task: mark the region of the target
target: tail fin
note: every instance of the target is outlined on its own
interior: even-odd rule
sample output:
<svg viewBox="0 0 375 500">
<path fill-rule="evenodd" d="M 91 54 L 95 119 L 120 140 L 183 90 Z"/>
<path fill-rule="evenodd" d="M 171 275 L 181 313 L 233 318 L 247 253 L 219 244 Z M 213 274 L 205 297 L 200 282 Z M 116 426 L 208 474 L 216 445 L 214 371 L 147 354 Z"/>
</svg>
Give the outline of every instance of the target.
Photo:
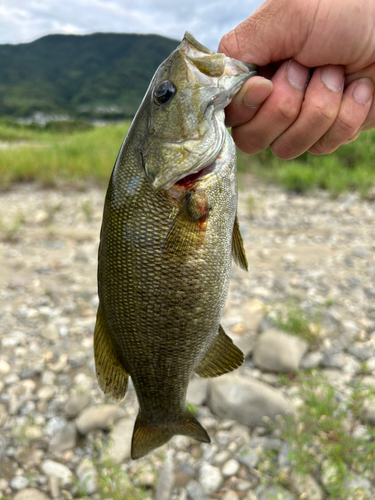
<svg viewBox="0 0 375 500">
<path fill-rule="evenodd" d="M 139 414 L 136 420 L 133 433 L 131 449 L 131 458 L 134 460 L 140 458 L 164 444 L 175 435 L 184 435 L 195 439 L 202 442 L 210 443 L 210 439 L 206 431 L 195 417 L 194 417 L 187 408 L 185 414 L 180 421 L 173 423 L 168 423 L 159 425 L 146 423 L 141 418 Z"/>
</svg>

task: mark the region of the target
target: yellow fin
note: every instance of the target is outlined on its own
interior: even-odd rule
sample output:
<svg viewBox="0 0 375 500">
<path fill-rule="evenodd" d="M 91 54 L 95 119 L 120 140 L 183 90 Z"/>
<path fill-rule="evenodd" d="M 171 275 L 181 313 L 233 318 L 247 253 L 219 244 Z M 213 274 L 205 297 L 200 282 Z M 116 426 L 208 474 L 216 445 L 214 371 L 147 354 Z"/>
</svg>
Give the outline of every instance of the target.
<svg viewBox="0 0 375 500">
<path fill-rule="evenodd" d="M 175 435 L 184 435 L 195 439 L 202 442 L 211 443 L 210 439 L 206 431 L 195 417 L 194 417 L 187 408 L 185 414 L 180 421 L 173 423 L 168 423 L 160 425 L 145 423 L 138 413 L 133 432 L 131 451 L 131 458 L 134 460 L 142 457 L 164 444 Z"/>
<path fill-rule="evenodd" d="M 187 198 L 174 219 L 169 230 L 163 246 L 163 254 L 176 254 L 180 253 L 185 254 L 188 249 L 192 247 L 198 247 L 203 240 L 206 224 L 205 220 L 201 221 L 193 218 L 188 206 L 190 198 Z"/>
<path fill-rule="evenodd" d="M 99 304 L 94 334 L 94 349 L 96 372 L 99 385 L 102 390 L 107 396 L 116 401 L 120 401 L 125 396 L 129 374 L 122 365 L 117 355 L 111 339 L 108 330 L 101 305 Z"/>
<path fill-rule="evenodd" d="M 229 372 L 241 366 L 244 361 L 244 356 L 242 352 L 238 347 L 234 345 L 232 340 L 226 334 L 220 324 L 218 335 L 213 345 L 196 371 L 199 376 L 206 378 L 216 377 Z"/>
<path fill-rule="evenodd" d="M 235 262 L 239 267 L 248 272 L 248 263 L 243 243 L 242 235 L 241 234 L 237 215 L 236 215 L 233 229 L 232 240 L 232 255 Z"/>
</svg>

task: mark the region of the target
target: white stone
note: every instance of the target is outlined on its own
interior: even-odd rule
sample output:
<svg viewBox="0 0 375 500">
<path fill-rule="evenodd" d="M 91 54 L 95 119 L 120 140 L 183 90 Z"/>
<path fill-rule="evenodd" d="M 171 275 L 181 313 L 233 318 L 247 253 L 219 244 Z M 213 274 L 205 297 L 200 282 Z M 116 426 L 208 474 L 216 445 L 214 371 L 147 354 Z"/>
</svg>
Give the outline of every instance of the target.
<svg viewBox="0 0 375 500">
<path fill-rule="evenodd" d="M 237 460 L 233 459 L 230 459 L 223 465 L 222 470 L 222 474 L 227 477 L 235 475 L 239 472 L 240 465 Z"/>
<path fill-rule="evenodd" d="M 41 466 L 42 471 L 45 475 L 50 476 L 57 477 L 64 480 L 70 480 L 73 476 L 72 471 L 68 467 L 61 463 L 50 460 L 44 460 Z"/>
<path fill-rule="evenodd" d="M 125 414 L 124 410 L 115 405 L 107 405 L 103 404 L 87 408 L 81 412 L 76 420 L 76 424 L 79 432 L 82 434 L 87 434 L 87 433 L 97 429 L 108 429 Z"/>
<path fill-rule="evenodd" d="M 116 422 L 109 436 L 108 444 L 103 453 L 102 457 L 102 461 L 109 461 L 118 464 L 129 458 L 130 458 L 131 446 L 131 439 L 135 420 L 127 418 L 122 418 Z"/>
<path fill-rule="evenodd" d="M 221 485 L 223 480 L 222 475 L 219 468 L 213 466 L 206 462 L 204 462 L 200 468 L 199 473 L 199 482 L 206 494 L 212 494 L 218 490 Z"/>
<path fill-rule="evenodd" d="M 287 372 L 293 372 L 297 371 L 301 360 L 308 348 L 308 343 L 297 337 L 275 329 L 269 329 L 258 336 L 253 352 L 253 359 L 255 364 L 260 368 L 282 373 Z"/>
<path fill-rule="evenodd" d="M 0 378 L 5 376 L 9 373 L 10 369 L 10 366 L 8 362 L 0 359 Z"/>
</svg>

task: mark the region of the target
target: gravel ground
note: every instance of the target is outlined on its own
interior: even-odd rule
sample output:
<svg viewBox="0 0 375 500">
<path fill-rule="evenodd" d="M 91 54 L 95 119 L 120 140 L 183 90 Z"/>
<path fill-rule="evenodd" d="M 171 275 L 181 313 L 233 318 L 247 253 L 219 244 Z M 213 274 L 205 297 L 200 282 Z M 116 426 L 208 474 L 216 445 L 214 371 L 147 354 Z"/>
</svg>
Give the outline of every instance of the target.
<svg viewBox="0 0 375 500">
<path fill-rule="evenodd" d="M 222 325 L 246 354 L 246 364 L 234 373 L 212 380 L 192 379 L 187 398 L 213 440 L 210 446 L 177 435 L 168 444 L 138 462 L 129 459 L 131 434 L 138 406 L 132 386 L 122 404 L 114 404 L 103 395 L 96 383 L 93 356 L 93 334 L 97 304 L 96 283 L 97 250 L 104 192 L 95 188 L 82 192 L 40 190 L 34 185 L 19 186 L 0 196 L 0 499 L 33 500 L 84 498 L 102 499 L 145 498 L 191 500 L 214 498 L 226 500 L 307 499 L 339 498 L 332 495 L 336 465 L 320 452 L 310 452 L 318 463 L 311 474 L 301 475 L 290 453 L 292 444 L 278 426 L 268 424 L 282 416 L 294 416 L 296 429 L 303 404 L 301 376 L 313 368 L 333 388 L 337 409 L 348 403 L 353 394 L 353 383 L 361 381 L 368 387 L 375 387 L 375 243 L 374 234 L 375 204 L 361 201 L 356 194 L 346 194 L 333 201 L 324 192 L 301 196 L 286 194 L 282 189 L 266 186 L 249 177 L 242 179 L 238 213 L 251 271 L 247 274 L 234 266 L 232 280 Z M 347 466 L 345 498 L 375 499 L 374 467 L 354 466 Z M 372 426 L 375 422 L 375 404 L 369 396 L 354 415 L 348 412 L 348 439 L 360 435 L 367 444 L 373 442 Z M 287 316 L 291 304 L 297 304 L 308 334 L 302 338 L 279 330 L 281 317 Z"/>
</svg>

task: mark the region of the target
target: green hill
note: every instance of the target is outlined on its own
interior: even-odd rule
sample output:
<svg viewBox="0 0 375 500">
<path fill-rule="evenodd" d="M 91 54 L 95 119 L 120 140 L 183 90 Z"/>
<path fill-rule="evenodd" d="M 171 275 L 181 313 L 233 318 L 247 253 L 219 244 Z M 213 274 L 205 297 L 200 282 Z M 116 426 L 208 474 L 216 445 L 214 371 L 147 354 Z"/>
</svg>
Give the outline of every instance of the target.
<svg viewBox="0 0 375 500">
<path fill-rule="evenodd" d="M 129 117 L 133 116 L 157 67 L 178 45 L 178 41 L 155 35 L 98 33 L 90 35 L 48 35 L 33 42 L 15 45 L 0 45 L 0 116 L 29 116 L 36 112 L 53 113 L 65 113 L 83 116 L 114 116 Z"/>
</svg>

